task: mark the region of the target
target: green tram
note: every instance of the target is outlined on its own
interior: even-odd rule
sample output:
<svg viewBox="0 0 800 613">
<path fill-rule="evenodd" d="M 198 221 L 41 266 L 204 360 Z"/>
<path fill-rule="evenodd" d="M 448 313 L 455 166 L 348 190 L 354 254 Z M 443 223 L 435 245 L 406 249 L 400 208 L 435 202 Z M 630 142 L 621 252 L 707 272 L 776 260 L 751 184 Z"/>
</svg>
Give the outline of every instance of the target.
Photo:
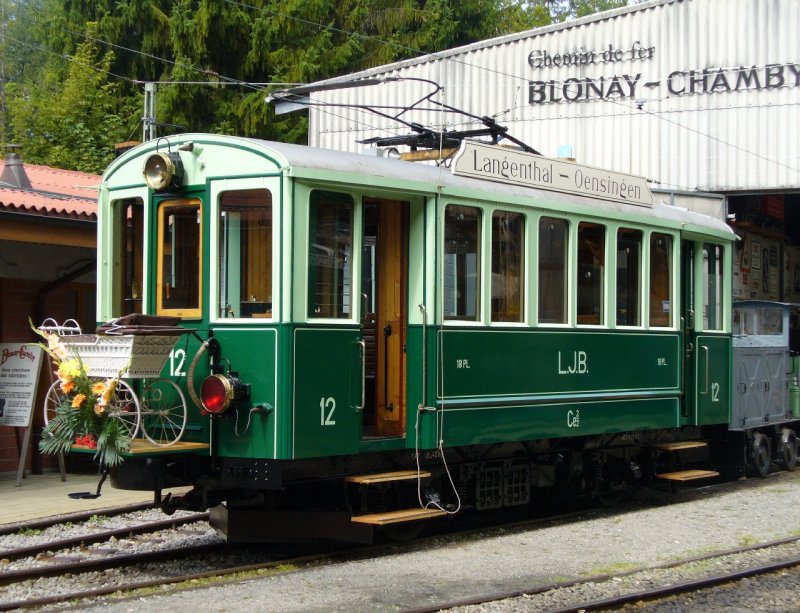
<svg viewBox="0 0 800 613">
<path fill-rule="evenodd" d="M 158 139 L 123 153 L 103 175 L 99 209 L 98 320 L 106 321 L 134 312 L 177 317 L 192 332 L 177 342 L 162 372 L 187 392 L 189 418 L 179 441 L 163 449 L 138 443 L 111 476 L 116 487 L 159 490 L 182 483 L 195 486 L 185 497 L 165 501 L 165 508 L 206 508 L 231 541 L 335 537 L 368 541 L 376 527 L 411 530 L 428 518 L 469 508 L 486 509 L 535 502 L 539 488 L 553 486 L 610 500 L 667 471 L 670 456 L 728 436 L 731 400 L 731 259 L 734 234 L 722 221 L 654 201 L 645 180 L 477 142 L 464 142 L 450 168 L 236 137 L 192 134 Z"/>
</svg>

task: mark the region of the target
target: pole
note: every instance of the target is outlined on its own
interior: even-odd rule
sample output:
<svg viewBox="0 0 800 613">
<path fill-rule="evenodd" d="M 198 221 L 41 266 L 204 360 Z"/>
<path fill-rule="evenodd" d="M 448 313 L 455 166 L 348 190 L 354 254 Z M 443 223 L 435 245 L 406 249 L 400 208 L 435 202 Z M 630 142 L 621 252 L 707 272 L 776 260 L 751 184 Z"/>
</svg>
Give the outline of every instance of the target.
<svg viewBox="0 0 800 613">
<path fill-rule="evenodd" d="M 157 137 L 156 130 L 157 125 L 156 118 L 156 94 L 157 84 L 153 82 L 145 82 L 144 99 L 143 134 L 142 139 L 144 143 Z"/>
</svg>

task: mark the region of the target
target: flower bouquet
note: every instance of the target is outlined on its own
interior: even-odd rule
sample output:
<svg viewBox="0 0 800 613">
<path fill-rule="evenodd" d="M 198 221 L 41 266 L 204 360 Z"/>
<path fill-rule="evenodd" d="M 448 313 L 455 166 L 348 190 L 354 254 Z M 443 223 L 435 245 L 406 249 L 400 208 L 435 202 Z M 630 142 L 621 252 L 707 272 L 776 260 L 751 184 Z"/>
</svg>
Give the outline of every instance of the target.
<svg viewBox="0 0 800 613">
<path fill-rule="evenodd" d="M 43 453 L 52 454 L 67 452 L 74 446 L 95 450 L 95 456 L 101 466 L 112 467 L 123 461 L 123 453 L 130 449 L 132 440 L 129 431 L 123 421 L 117 418 L 112 411 L 114 396 L 120 381 L 120 376 L 127 366 L 115 376 L 104 380 L 90 377 L 84 364 L 79 356 L 71 356 L 63 340 L 57 334 L 33 328 L 36 332 L 46 340 L 46 344 L 39 343 L 53 360 L 61 394 L 53 416 L 45 426 L 39 448 Z"/>
</svg>

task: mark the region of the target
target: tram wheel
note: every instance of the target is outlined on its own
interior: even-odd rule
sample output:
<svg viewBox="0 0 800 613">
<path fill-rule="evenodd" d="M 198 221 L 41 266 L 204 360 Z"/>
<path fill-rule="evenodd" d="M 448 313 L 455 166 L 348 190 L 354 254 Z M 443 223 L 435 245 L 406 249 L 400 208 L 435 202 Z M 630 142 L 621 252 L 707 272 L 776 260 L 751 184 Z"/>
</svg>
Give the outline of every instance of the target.
<svg viewBox="0 0 800 613">
<path fill-rule="evenodd" d="M 786 428 L 782 430 L 780 442 L 781 446 L 781 454 L 780 454 L 782 466 L 788 471 L 792 471 L 797 467 L 798 453 L 798 440 L 794 431 L 790 429 Z"/>
<path fill-rule="evenodd" d="M 769 440 L 764 434 L 756 433 L 750 442 L 750 455 L 749 453 L 750 464 L 754 475 L 759 477 L 764 478 L 769 474 L 771 459 Z"/>
<path fill-rule="evenodd" d="M 624 462 L 614 458 L 610 458 L 602 466 L 600 475 L 594 475 L 597 480 L 596 485 L 595 498 L 600 505 L 607 508 L 615 507 L 634 498 L 637 488 L 636 479 Z"/>
</svg>

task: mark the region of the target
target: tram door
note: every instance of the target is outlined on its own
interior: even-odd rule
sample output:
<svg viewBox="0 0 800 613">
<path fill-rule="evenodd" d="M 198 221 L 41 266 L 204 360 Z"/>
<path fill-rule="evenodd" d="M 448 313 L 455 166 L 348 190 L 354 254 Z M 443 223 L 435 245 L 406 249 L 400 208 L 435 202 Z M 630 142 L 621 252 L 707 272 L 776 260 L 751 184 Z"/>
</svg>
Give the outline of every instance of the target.
<svg viewBox="0 0 800 613">
<path fill-rule="evenodd" d="M 710 243 L 683 241 L 682 277 L 684 281 L 684 300 L 683 309 L 684 335 L 684 401 L 682 411 L 682 424 L 718 423 L 727 421 L 730 399 L 730 339 L 725 330 L 725 293 L 731 290 L 723 285 L 724 255 L 722 246 Z"/>
<path fill-rule="evenodd" d="M 363 204 L 363 232 L 361 280 L 362 299 L 361 320 L 364 354 L 364 405 L 362 417 L 362 437 L 366 439 L 376 437 L 399 437 L 405 435 L 406 363 L 405 357 L 407 309 L 407 267 L 408 203 L 398 201 L 366 198 Z"/>
</svg>

